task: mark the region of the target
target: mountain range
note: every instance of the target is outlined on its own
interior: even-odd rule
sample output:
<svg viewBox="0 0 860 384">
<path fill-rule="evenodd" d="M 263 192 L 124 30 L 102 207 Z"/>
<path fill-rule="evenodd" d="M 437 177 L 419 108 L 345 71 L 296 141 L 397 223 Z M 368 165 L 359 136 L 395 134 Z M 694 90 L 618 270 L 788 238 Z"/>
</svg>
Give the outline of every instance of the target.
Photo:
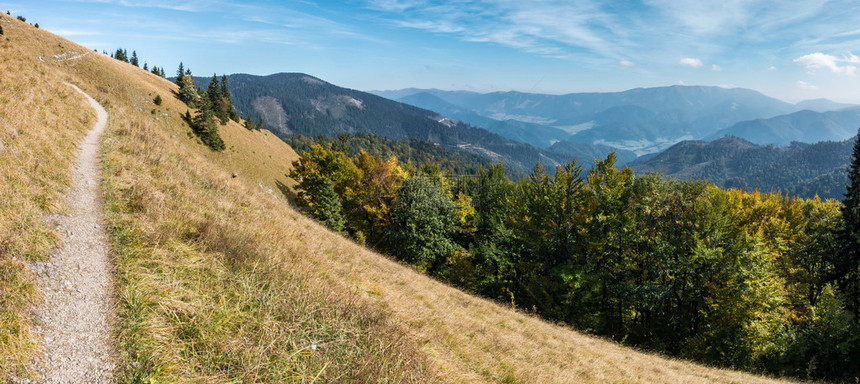
<svg viewBox="0 0 860 384">
<path fill-rule="evenodd" d="M 617 148 L 635 151 L 637 155 L 656 153 L 684 140 L 703 139 L 711 140 L 730 135 L 746 139 L 759 144 L 787 144 L 794 141 L 811 143 L 824 140 L 843 140 L 852 137 L 860 120 L 853 105 L 838 103 L 824 99 L 808 100 L 793 105 L 748 89 L 701 86 L 669 86 L 652 88 L 640 88 L 619 92 L 554 95 L 508 92 L 481 93 L 462 91 L 445 91 L 434 89 L 408 89 L 393 91 L 374 91 L 379 95 L 436 111 L 444 116 L 484 128 L 510 138 L 545 148 L 558 141 L 570 141 L 593 144 L 604 144 Z"/>
<path fill-rule="evenodd" d="M 743 189 L 748 191 L 757 190 L 765 192 L 777 191 L 804 198 L 842 199 L 848 181 L 846 170 L 850 161 L 854 139 L 836 142 L 830 141 L 809 144 L 794 142 L 787 146 L 761 145 L 736 137 L 724 137 L 710 142 L 700 141 L 686 141 L 676 144 L 658 155 L 639 158 L 628 165 L 636 173 L 659 172 L 667 176 L 685 179 L 705 179 L 721 187 Z"/>
<path fill-rule="evenodd" d="M 855 106 L 833 111 L 818 112 L 810 110 L 804 110 L 767 119 L 759 119 L 737 123 L 716 133 L 708 138 L 713 139 L 725 136 L 733 136 L 740 137 L 758 144 L 774 144 L 787 145 L 793 142 L 814 143 L 822 141 L 839 141 L 854 135 L 860 125 L 860 107 Z"/>
<path fill-rule="evenodd" d="M 501 161 L 521 174 L 526 173 L 539 161 L 550 169 L 576 157 L 582 165 L 615 151 L 620 166 L 628 163 L 638 173 L 658 171 L 668 176 L 702 178 L 721 186 L 767 191 L 776 190 L 802 197 L 841 198 L 845 182 L 844 170 L 850 155 L 850 140 L 860 122 L 860 108 L 823 99 L 806 101 L 793 105 L 744 89 L 678 86 L 630 90 L 626 92 L 575 94 L 557 96 L 511 92 L 488 94 L 461 91 L 411 90 L 376 93 L 399 99 L 395 101 L 377 95 L 339 87 L 307 74 L 281 73 L 268 76 L 238 74 L 227 76 L 236 108 L 242 115 L 262 119 L 266 127 L 282 138 L 295 135 L 309 136 L 366 133 L 397 140 L 418 140 L 446 148 L 482 156 L 489 161 Z M 195 78 L 196 84 L 205 87 L 209 79 Z M 800 106 L 826 111 L 797 110 Z M 768 118 L 747 118 L 774 114 Z M 697 137 L 713 141 L 689 140 Z"/>
<path fill-rule="evenodd" d="M 342 134 L 369 133 L 396 140 L 418 139 L 449 148 L 481 154 L 494 162 L 500 162 L 525 174 L 539 161 L 550 169 L 576 158 L 589 163 L 595 156 L 602 157 L 617 149 L 602 145 L 587 145 L 559 147 L 558 151 L 541 148 L 448 118 L 436 112 L 391 100 L 372 94 L 337 86 L 307 74 L 295 73 L 280 73 L 267 76 L 236 74 L 228 76 L 229 89 L 236 109 L 240 114 L 253 120 L 262 119 L 265 127 L 280 137 L 299 135 L 312 137 L 321 135 L 332 136 Z M 205 88 L 210 79 L 194 77 L 195 84 Z M 621 158 L 630 161 L 636 156 L 622 151 Z"/>
</svg>

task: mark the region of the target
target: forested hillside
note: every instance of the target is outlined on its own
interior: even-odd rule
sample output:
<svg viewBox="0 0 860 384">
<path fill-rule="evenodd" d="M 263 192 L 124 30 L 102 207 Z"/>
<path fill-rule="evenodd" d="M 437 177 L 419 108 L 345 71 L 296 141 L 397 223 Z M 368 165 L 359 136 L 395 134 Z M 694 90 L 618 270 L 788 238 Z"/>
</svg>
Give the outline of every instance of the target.
<svg viewBox="0 0 860 384">
<path fill-rule="evenodd" d="M 385 158 L 393 156 L 403 163 L 409 163 L 419 166 L 425 164 L 432 164 L 439 167 L 443 171 L 459 176 L 477 174 L 480 169 L 488 167 L 492 162 L 484 156 L 475 153 L 453 150 L 422 140 L 413 138 L 400 140 L 394 140 L 367 133 L 359 133 L 351 135 L 342 134 L 334 137 L 322 136 L 311 138 L 299 135 L 284 137 L 285 142 L 300 154 L 310 152 L 313 145 L 318 144 L 327 149 L 342 152 L 351 157 L 358 155 L 361 151 L 365 151 L 374 156 Z M 524 174 L 515 172 L 515 178 L 521 178 Z"/>
<path fill-rule="evenodd" d="M 850 157 L 852 140 L 837 142 L 823 142 L 815 144 L 792 143 L 788 146 L 758 145 L 737 137 L 727 137 L 710 142 L 694 141 L 682 142 L 653 157 L 636 160 L 629 166 L 638 173 L 660 172 L 664 175 L 684 179 L 704 179 L 722 187 L 743 189 L 747 191 L 759 190 L 765 192 L 776 191 L 803 198 L 818 196 L 824 199 L 842 199 L 847 178 L 845 172 Z"/>
<path fill-rule="evenodd" d="M 571 162 L 550 173 L 539 165 L 522 181 L 511 182 L 501 164 L 481 170 L 476 177 L 451 179 L 433 168 L 417 168 L 362 152 L 353 156 L 317 145 L 294 162 L 299 200 L 322 223 L 437 278 L 489 298 L 505 302 L 584 331 L 613 338 L 624 343 L 706 363 L 803 378 L 850 380 L 860 375 L 860 326 L 852 315 L 853 285 L 843 283 L 829 271 L 840 263 L 839 255 L 852 246 L 834 242 L 841 234 L 841 203 L 719 188 L 706 182 L 665 179 L 655 174 L 636 175 L 629 168 L 617 169 L 613 154 L 587 168 Z"/>
</svg>

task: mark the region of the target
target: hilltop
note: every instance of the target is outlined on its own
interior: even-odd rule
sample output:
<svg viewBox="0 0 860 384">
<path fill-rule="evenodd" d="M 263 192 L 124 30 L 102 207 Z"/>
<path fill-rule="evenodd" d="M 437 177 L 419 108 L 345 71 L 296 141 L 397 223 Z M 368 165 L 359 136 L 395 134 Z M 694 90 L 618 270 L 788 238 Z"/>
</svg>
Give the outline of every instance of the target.
<svg viewBox="0 0 860 384">
<path fill-rule="evenodd" d="M 38 354 L 39 338 L 32 333 L 34 320 L 27 309 L 40 299 L 31 264 L 47 257 L 63 238 L 42 217 L 67 211 L 61 192 L 68 186 L 76 147 L 95 118 L 85 100 L 62 82 L 75 84 L 105 107 L 110 117 L 101 145 L 104 208 L 112 261 L 117 313 L 114 335 L 120 382 L 307 382 L 679 382 L 780 382 L 767 378 L 685 362 L 641 352 L 541 320 L 505 305 L 466 294 L 367 249 L 327 229 L 293 209 L 286 198 L 295 183 L 286 177 L 297 154 L 269 131 L 251 131 L 232 121 L 218 128 L 227 149 L 215 153 L 198 141 L 182 117 L 188 108 L 175 97 L 177 86 L 165 79 L 0 14 L 0 78 L 4 86 L 0 94 L 0 168 L 7 183 L 0 185 L 0 309 L 0 380 L 31 375 L 27 367 Z"/>
</svg>

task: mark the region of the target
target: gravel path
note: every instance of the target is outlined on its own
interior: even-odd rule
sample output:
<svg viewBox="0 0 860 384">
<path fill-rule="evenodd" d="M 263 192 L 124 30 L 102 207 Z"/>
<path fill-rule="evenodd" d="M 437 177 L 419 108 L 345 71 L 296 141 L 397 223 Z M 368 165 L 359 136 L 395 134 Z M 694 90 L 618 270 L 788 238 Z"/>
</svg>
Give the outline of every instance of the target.
<svg viewBox="0 0 860 384">
<path fill-rule="evenodd" d="M 31 269 L 40 276 L 40 284 L 46 300 L 35 310 L 41 325 L 36 329 L 42 341 L 43 359 L 37 362 L 36 370 L 44 383 L 111 383 L 114 369 L 111 324 L 113 309 L 110 266 L 103 220 L 98 158 L 99 138 L 107 123 L 108 114 L 95 100 L 75 86 L 68 84 L 86 97 L 97 113 L 97 122 L 83 141 L 73 175 L 73 187 L 66 196 L 70 215 L 49 217 L 62 239 L 62 247 L 46 263 L 34 263 Z"/>
</svg>

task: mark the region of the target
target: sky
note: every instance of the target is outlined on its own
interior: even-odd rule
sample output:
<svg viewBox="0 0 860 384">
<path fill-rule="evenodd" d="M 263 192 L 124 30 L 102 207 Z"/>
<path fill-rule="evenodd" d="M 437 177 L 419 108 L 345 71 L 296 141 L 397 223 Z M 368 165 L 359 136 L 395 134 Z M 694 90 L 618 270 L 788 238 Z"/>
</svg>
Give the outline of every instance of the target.
<svg viewBox="0 0 860 384">
<path fill-rule="evenodd" d="M 643 87 L 678 85 L 708 85 L 749 88 L 789 102 L 820 98 L 860 104 L 860 27 L 860 1 L 644 0 L 639 1 L 537 0 L 434 1 L 430 0 L 281 1 L 271 0 L 25 0 L 12 2 L 0 0 L 0 10 L 23 16 L 40 27 L 98 51 L 135 50 L 142 61 L 164 68 L 170 77 L 181 62 L 197 76 L 238 73 L 263 75 L 281 72 L 304 72 L 340 86 L 362 90 L 388 90 L 414 87 L 484 92 L 511 91 L 558 94 L 581 92 L 611 92 Z"/>
</svg>

